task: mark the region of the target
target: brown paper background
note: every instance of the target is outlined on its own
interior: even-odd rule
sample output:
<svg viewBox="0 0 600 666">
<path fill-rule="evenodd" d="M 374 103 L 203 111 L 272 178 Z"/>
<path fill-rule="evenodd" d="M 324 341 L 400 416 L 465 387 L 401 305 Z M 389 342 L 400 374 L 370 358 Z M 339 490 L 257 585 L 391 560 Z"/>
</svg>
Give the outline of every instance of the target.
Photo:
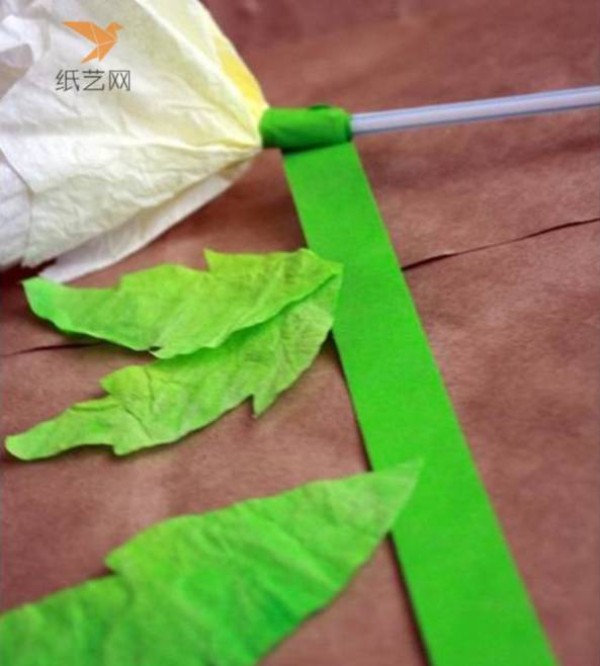
<svg viewBox="0 0 600 666">
<path fill-rule="evenodd" d="M 598 511 L 599 371 L 600 115 L 596 110 L 576 113 L 361 138 L 357 143 L 460 419 L 519 566 L 562 665 L 596 666 L 599 652 L 600 582 Z M 179 443 L 118 460 L 100 450 L 83 450 L 44 462 L 23 464 L 2 453 L 2 545 L 0 601 L 5 609 L 103 573 L 103 555 L 145 526 L 173 515 L 219 507 L 244 498 L 279 492 L 315 478 L 339 477 L 364 469 L 365 459 L 335 350 L 329 343 L 312 369 L 258 421 L 245 406 Z M 214 1 L 209 4 L 243 52 L 274 106 L 331 102 L 355 111 L 457 100 L 598 83 L 600 7 L 594 1 L 541 0 L 369 2 Z M 143 358 L 104 344 L 65 347 L 65 339 L 28 313 L 18 282 L 27 272 L 12 270 L 2 277 L 2 413 L 4 433 L 23 430 L 80 400 L 99 395 L 98 379 L 112 370 Z M 263 662 L 271 666 L 420 666 L 426 663 L 388 543 L 334 605 L 311 620 Z M 83 285 L 109 285 L 125 272 L 168 261 L 202 267 L 202 249 L 260 252 L 298 248 L 303 242 L 276 152 L 260 156 L 245 177 L 231 190 L 141 252 L 114 267 L 79 281 Z"/>
</svg>

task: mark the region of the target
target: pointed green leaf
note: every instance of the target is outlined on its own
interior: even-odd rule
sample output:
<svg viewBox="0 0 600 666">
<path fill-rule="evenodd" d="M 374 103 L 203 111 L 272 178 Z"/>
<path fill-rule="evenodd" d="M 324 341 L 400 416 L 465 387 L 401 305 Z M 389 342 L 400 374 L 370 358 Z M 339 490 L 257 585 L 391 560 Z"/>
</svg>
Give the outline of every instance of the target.
<svg viewBox="0 0 600 666">
<path fill-rule="evenodd" d="M 24 286 L 30 306 L 39 317 L 49 320 L 63 332 L 84 334 L 119 344 L 138 351 L 149 350 L 161 359 L 194 352 L 202 347 L 218 347 L 235 331 L 250 327 L 270 319 L 291 303 L 304 299 L 339 272 L 339 265 L 321 259 L 309 250 L 303 249 L 292 253 L 273 253 L 262 255 L 222 255 L 208 250 L 205 255 L 210 271 L 199 271 L 176 265 L 165 265 L 126 275 L 116 287 L 105 289 L 74 288 L 36 277 L 24 282 Z"/>
<path fill-rule="evenodd" d="M 153 666 L 252 666 L 305 619 L 335 599 L 391 528 L 412 492 L 420 465 L 408 464 L 381 472 L 364 474 L 342 480 L 316 482 L 271 498 L 251 500 L 201 516 L 186 516 L 168 520 L 143 532 L 106 558 L 113 575 L 51 596 L 41 601 L 9 612 L 0 619 L 0 662 L 16 666 L 122 666 L 134 663 Z"/>
<path fill-rule="evenodd" d="M 80 445 L 111 445 L 117 455 L 127 454 L 142 448 L 175 441 L 184 435 L 210 423 L 248 398 L 253 396 L 254 412 L 259 415 L 312 363 L 333 322 L 333 312 L 341 279 L 335 275 L 308 297 L 285 307 L 280 313 L 260 324 L 236 332 L 217 348 L 201 349 L 193 354 L 157 361 L 147 365 L 127 367 L 105 377 L 101 383 L 108 394 L 105 398 L 76 404 L 55 419 L 41 423 L 25 433 L 6 438 L 6 447 L 14 456 L 27 460 L 49 457 Z"/>
<path fill-rule="evenodd" d="M 85 666 L 93 664 L 104 664 L 100 657 L 105 649 L 107 638 L 119 615 L 127 605 L 129 592 L 122 578 L 115 576 L 108 576 L 98 580 L 93 580 L 78 586 L 60 591 L 36 603 L 25 605 L 0 617 L 0 665 L 5 666 Z"/>
</svg>

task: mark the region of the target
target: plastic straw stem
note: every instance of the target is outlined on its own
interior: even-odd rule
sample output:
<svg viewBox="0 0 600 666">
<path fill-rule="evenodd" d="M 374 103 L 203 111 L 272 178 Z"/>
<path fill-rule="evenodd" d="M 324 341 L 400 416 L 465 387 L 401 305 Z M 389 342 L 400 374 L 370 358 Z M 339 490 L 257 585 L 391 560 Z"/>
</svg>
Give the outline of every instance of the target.
<svg viewBox="0 0 600 666">
<path fill-rule="evenodd" d="M 388 131 L 413 129 L 423 127 L 501 119 L 547 113 L 561 112 L 600 106 L 600 86 L 586 87 L 472 101 L 461 102 L 366 113 L 359 113 L 352 116 L 351 124 L 354 135 Z"/>
</svg>

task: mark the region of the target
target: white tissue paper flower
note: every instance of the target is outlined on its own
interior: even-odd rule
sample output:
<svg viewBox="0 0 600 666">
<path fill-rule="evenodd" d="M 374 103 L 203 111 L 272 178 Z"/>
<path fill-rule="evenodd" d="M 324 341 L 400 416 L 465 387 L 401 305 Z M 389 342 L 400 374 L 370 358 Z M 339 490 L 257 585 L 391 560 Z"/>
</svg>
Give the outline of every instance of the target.
<svg viewBox="0 0 600 666">
<path fill-rule="evenodd" d="M 97 0 L 0 0 L 0 268 L 18 264 L 32 267 L 56 257 L 57 261 L 42 273 L 54 280 L 69 280 L 116 262 L 144 245 L 228 187 L 262 146 L 258 124 L 267 105 L 255 80 L 205 8 L 196 0 L 121 0 L 115 3 Z"/>
</svg>

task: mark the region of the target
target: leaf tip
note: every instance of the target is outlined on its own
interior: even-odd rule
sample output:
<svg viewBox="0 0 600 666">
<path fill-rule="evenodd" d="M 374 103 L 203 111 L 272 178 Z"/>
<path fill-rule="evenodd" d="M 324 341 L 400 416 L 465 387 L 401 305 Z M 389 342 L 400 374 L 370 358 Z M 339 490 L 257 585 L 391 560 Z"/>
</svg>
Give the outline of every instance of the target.
<svg viewBox="0 0 600 666">
<path fill-rule="evenodd" d="M 33 460 L 40 457 L 34 448 L 28 446 L 24 441 L 26 439 L 24 435 L 13 435 L 7 437 L 5 441 L 5 449 L 15 458 L 25 461 Z"/>
</svg>

